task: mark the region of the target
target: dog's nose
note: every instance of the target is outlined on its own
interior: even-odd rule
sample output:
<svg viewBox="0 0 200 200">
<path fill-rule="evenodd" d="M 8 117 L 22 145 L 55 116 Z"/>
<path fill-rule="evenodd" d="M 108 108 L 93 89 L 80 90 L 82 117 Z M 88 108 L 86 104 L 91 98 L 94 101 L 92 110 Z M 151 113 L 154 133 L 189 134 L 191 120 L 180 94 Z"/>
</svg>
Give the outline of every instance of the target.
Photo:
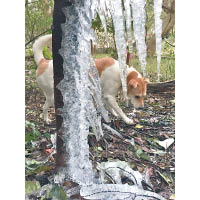
<svg viewBox="0 0 200 200">
<path fill-rule="evenodd" d="M 140 108 L 144 108 L 144 103 L 143 103 L 138 107 Z"/>
<path fill-rule="evenodd" d="M 139 109 L 143 109 L 144 108 L 144 104 L 140 104 L 142 105 L 138 106 Z"/>
</svg>

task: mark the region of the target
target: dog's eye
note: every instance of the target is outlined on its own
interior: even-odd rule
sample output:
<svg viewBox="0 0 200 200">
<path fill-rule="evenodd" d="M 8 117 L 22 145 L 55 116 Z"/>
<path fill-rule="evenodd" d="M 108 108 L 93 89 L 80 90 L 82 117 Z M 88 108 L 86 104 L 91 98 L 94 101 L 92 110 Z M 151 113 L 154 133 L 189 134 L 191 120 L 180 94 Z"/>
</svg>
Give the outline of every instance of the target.
<svg viewBox="0 0 200 200">
<path fill-rule="evenodd" d="M 135 96 L 136 99 L 139 99 L 141 97 L 139 96 Z"/>
</svg>

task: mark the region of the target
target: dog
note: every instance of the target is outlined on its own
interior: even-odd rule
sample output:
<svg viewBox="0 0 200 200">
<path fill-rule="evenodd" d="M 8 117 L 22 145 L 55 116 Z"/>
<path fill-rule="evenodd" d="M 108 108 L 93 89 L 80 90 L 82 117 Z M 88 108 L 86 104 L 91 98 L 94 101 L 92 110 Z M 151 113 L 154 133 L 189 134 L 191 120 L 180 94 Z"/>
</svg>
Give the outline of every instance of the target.
<svg viewBox="0 0 200 200">
<path fill-rule="evenodd" d="M 96 59 L 95 61 L 97 69 L 99 74 L 104 100 L 108 110 L 114 115 L 121 118 L 125 123 L 130 125 L 134 123 L 132 119 L 128 118 L 126 115 L 118 105 L 116 99 L 116 97 L 119 91 L 122 90 L 122 85 L 120 77 L 119 62 L 112 58 L 108 57 L 106 58 Z M 43 53 L 43 49 L 46 45 L 51 46 L 52 44 L 52 35 L 50 34 L 41 37 L 35 41 L 33 45 L 34 59 L 38 67 L 36 71 L 36 78 L 38 85 L 43 91 L 46 98 L 45 103 L 43 107 L 44 120 L 47 124 L 51 123 L 48 117 L 48 110 L 50 106 L 54 106 L 54 94 L 53 65 L 53 61 L 45 59 Z M 149 83 L 149 79 L 142 77 L 140 73 L 133 67 L 129 67 L 127 76 L 126 80 L 127 84 L 127 95 L 130 100 L 135 108 L 144 107 L 144 99 L 146 95 L 147 89 L 147 83 Z"/>
<path fill-rule="evenodd" d="M 42 90 L 44 94 L 46 99 L 43 108 L 44 121 L 48 124 L 52 121 L 48 118 L 48 111 L 49 107 L 54 106 L 54 88 L 53 69 L 53 60 L 48 60 L 44 58 L 43 51 L 44 47 L 47 46 L 51 47 L 52 45 L 52 34 L 47 34 L 49 35 L 42 36 L 37 39 L 33 45 L 33 47 L 34 59 L 37 65 L 36 76 L 36 80 L 38 85 Z"/>
<path fill-rule="evenodd" d="M 95 61 L 98 72 L 100 77 L 102 90 L 105 103 L 107 105 L 107 109 L 114 115 L 117 117 L 121 117 L 125 123 L 130 125 L 134 123 L 132 119 L 129 119 L 126 115 L 118 105 L 116 99 L 118 92 L 122 90 L 122 85 L 121 81 L 120 76 L 119 62 L 116 60 L 112 58 L 103 58 L 99 59 L 96 59 Z M 144 99 L 146 95 L 147 91 L 147 83 L 149 83 L 149 79 L 147 78 L 142 77 L 140 73 L 134 68 L 133 67 L 129 67 L 126 79 L 127 87 L 127 95 L 131 102 L 135 108 L 139 108 L 144 107 Z"/>
</svg>

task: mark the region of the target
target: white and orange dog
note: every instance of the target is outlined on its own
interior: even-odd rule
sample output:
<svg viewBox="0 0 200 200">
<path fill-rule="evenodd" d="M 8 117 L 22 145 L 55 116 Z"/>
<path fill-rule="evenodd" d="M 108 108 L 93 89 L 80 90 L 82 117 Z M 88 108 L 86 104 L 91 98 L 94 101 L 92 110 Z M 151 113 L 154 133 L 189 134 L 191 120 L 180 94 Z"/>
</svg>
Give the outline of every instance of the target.
<svg viewBox="0 0 200 200">
<path fill-rule="evenodd" d="M 97 69 L 100 77 L 102 90 L 104 99 L 108 109 L 113 115 L 121 117 L 125 123 L 129 124 L 133 124 L 133 120 L 128 118 L 118 105 L 116 101 L 116 97 L 118 93 L 122 88 L 120 76 L 119 65 L 118 61 L 117 61 L 112 58 L 102 58 L 95 60 Z M 49 124 L 48 113 L 48 109 L 50 106 L 54 106 L 54 101 L 53 78 L 53 60 L 46 60 L 43 55 L 43 49 L 45 45 L 51 46 L 52 40 L 52 35 L 46 35 L 41 37 L 35 42 L 33 46 L 34 58 L 38 66 L 36 73 L 37 78 L 37 82 L 39 86 L 43 91 L 46 98 L 46 101 L 43 108 L 44 118 L 45 122 Z M 146 96 L 147 86 L 149 79 L 142 77 L 140 73 L 136 71 L 133 67 L 128 68 L 127 83 L 127 95 L 131 100 L 132 103 L 135 108 L 144 107 L 144 97 Z"/>
</svg>

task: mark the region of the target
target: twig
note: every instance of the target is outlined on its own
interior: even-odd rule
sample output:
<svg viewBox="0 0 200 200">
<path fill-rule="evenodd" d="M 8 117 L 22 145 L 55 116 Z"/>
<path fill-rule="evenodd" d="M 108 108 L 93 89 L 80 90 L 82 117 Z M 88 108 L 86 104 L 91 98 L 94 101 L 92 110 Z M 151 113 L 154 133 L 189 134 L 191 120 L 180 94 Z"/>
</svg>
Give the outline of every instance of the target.
<svg viewBox="0 0 200 200">
<path fill-rule="evenodd" d="M 40 34 L 35 37 L 25 44 L 25 46 L 26 46 L 32 42 L 39 37 L 44 34 L 51 30 L 51 28 L 50 28 L 46 30 Z"/>
<path fill-rule="evenodd" d="M 174 47 L 176 46 L 170 43 L 165 39 L 163 40 L 168 44 L 173 47 Z"/>
</svg>

